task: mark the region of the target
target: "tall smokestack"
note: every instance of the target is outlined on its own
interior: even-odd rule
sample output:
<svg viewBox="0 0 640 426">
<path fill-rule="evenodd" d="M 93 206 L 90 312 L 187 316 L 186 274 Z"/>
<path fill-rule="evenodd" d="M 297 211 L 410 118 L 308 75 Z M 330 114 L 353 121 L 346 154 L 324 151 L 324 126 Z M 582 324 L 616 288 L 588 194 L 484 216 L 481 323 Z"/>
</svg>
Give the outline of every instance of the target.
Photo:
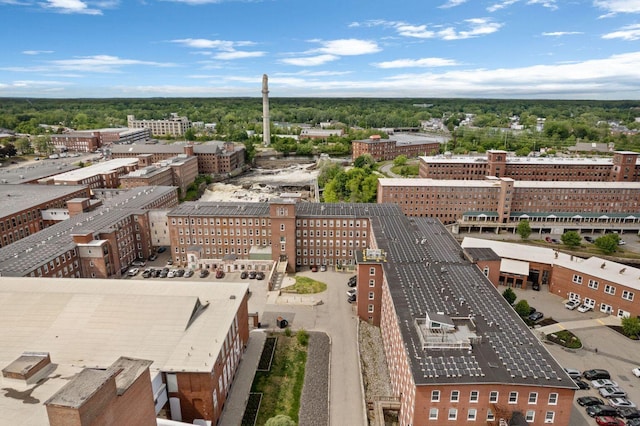
<svg viewBox="0 0 640 426">
<path fill-rule="evenodd" d="M 262 86 L 263 108 L 263 144 L 266 146 L 270 145 L 271 140 L 270 129 L 269 107 L 268 88 L 268 76 L 264 73 L 262 80 Z"/>
</svg>

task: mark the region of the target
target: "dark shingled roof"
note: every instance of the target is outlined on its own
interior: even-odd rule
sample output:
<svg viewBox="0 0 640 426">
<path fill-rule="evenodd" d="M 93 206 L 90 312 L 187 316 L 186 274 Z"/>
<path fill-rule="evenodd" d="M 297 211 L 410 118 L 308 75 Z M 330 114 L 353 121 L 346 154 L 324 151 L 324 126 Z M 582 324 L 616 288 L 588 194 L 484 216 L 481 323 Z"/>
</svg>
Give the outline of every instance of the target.
<svg viewBox="0 0 640 426">
<path fill-rule="evenodd" d="M 491 248 L 467 248 L 464 250 L 468 255 L 472 262 L 483 261 L 500 261 L 501 257 L 496 254 Z"/>
</svg>

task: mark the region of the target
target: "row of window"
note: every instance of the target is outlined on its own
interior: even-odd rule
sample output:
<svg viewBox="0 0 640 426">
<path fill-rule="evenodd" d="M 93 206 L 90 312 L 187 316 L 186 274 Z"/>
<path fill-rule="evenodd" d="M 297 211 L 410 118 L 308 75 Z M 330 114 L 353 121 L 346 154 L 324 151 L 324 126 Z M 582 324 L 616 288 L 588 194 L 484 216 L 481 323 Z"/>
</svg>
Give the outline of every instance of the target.
<svg viewBox="0 0 640 426">
<path fill-rule="evenodd" d="M 519 392 L 515 391 L 509 392 L 508 401 L 509 404 L 517 404 Z M 441 398 L 441 390 L 432 390 L 431 395 L 431 402 L 440 402 Z M 479 391 L 470 391 L 469 398 L 469 403 L 477 403 L 479 400 Z M 550 393 L 548 397 L 548 405 L 557 405 L 558 399 L 558 393 Z M 498 403 L 499 395 L 499 391 L 491 391 L 489 395 L 489 403 Z M 537 404 L 538 398 L 538 392 L 530 392 L 528 398 L 528 404 Z M 450 402 L 460 402 L 460 391 L 452 390 L 450 396 Z"/>
<path fill-rule="evenodd" d="M 452 421 L 457 420 L 459 410 L 456 408 L 449 408 L 447 411 L 447 420 Z M 467 421 L 476 421 L 478 418 L 478 410 L 470 407 L 467 411 Z M 544 423 L 551 424 L 555 421 L 555 411 L 546 411 Z M 525 414 L 525 421 L 532 424 L 535 420 L 535 410 L 527 410 Z M 439 416 L 439 408 L 430 408 L 429 415 L 429 420 L 438 420 Z M 486 421 L 495 421 L 495 414 L 491 409 L 487 409 Z"/>
<path fill-rule="evenodd" d="M 270 226 L 272 221 L 266 219 L 240 218 L 216 218 L 194 218 L 189 219 L 187 218 L 172 218 L 171 221 L 172 225 L 197 225 L 214 225 L 221 226 L 234 226 L 232 225 L 239 226 L 242 224 L 242 226 Z"/>
<path fill-rule="evenodd" d="M 623 290 L 621 297 L 626 300 L 633 301 L 634 297 L 634 292 L 627 290 Z M 609 284 L 605 284 L 604 289 L 605 294 L 614 295 L 616 294 L 616 287 Z M 599 289 L 599 282 L 589 278 L 588 283 L 588 288 L 595 290 Z M 573 283 L 580 285 L 582 285 L 583 281 L 583 276 L 576 274 L 574 274 L 572 280 Z"/>
</svg>

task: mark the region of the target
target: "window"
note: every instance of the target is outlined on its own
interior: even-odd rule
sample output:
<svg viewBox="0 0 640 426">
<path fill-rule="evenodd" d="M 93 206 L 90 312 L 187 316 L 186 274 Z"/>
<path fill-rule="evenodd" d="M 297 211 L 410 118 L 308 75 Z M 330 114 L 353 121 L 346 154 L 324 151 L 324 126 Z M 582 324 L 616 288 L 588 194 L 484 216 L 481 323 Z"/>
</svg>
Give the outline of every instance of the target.
<svg viewBox="0 0 640 426">
<path fill-rule="evenodd" d="M 438 418 L 438 409 L 436 408 L 431 408 L 429 412 L 429 420 L 437 420 Z"/>
<path fill-rule="evenodd" d="M 375 276 L 375 268 L 371 267 L 373 268 L 370 268 L 369 275 L 373 276 L 374 274 Z"/>
<path fill-rule="evenodd" d="M 597 281 L 590 279 L 588 282 L 588 287 L 595 290 L 596 288 L 597 290 L 599 285 L 598 281 Z"/>
<path fill-rule="evenodd" d="M 471 391 L 470 394 L 470 402 L 478 402 L 479 394 L 479 392 L 477 391 Z"/>
<path fill-rule="evenodd" d="M 572 279 L 573 283 L 580 284 L 581 286 L 583 280 L 582 276 L 581 276 L 574 274 Z"/>
<path fill-rule="evenodd" d="M 535 404 L 537 403 L 537 399 L 538 395 L 537 392 L 530 392 L 529 394 L 528 403 L 531 404 Z"/>
<path fill-rule="evenodd" d="M 440 391 L 438 390 L 433 390 L 431 394 L 431 402 L 439 402 L 440 400 Z"/>
<path fill-rule="evenodd" d="M 535 411 L 533 410 L 528 410 L 526 413 L 525 417 L 525 421 L 529 423 L 530 423 L 534 422 L 535 416 Z"/>
<path fill-rule="evenodd" d="M 487 412 L 487 421 L 493 421 L 495 420 L 495 416 L 491 409 L 488 409 Z"/>
<path fill-rule="evenodd" d="M 453 402 L 458 402 L 459 400 L 459 391 L 455 390 L 453 391 L 451 391 L 451 396 L 450 401 Z"/>
<path fill-rule="evenodd" d="M 370 281 L 369 279 L 369 287 L 374 287 L 375 285 L 375 280 L 371 279 Z"/>
<path fill-rule="evenodd" d="M 614 295 L 616 290 L 614 286 L 609 285 L 605 285 L 605 290 L 604 288 L 605 293 L 612 295 Z"/>
<path fill-rule="evenodd" d="M 468 412 L 467 420 L 470 421 L 475 421 L 477 416 L 477 410 L 475 409 L 469 409 Z"/>
<path fill-rule="evenodd" d="M 483 272 L 483 273 L 487 278 L 489 275 L 490 270 L 489 267 L 484 267 Z"/>
<path fill-rule="evenodd" d="M 557 403 L 558 398 L 558 394 L 556 393 L 550 393 L 549 395 L 548 404 L 551 405 L 556 405 Z"/>
<path fill-rule="evenodd" d="M 448 414 L 448 420 L 456 420 L 457 418 L 457 409 L 455 408 L 450 408 Z"/>
<path fill-rule="evenodd" d="M 499 395 L 498 391 L 491 391 L 489 397 L 489 402 L 492 403 L 497 403 L 498 401 L 498 395 Z"/>
<path fill-rule="evenodd" d="M 374 300 L 374 294 L 375 296 L 374 292 L 369 292 L 368 295 L 369 300 Z"/>
<path fill-rule="evenodd" d="M 554 422 L 555 412 L 551 411 L 547 411 L 545 415 L 545 422 L 543 423 L 552 423 Z"/>
<path fill-rule="evenodd" d="M 280 224 L 280 231 L 285 231 L 285 224 Z"/>
<path fill-rule="evenodd" d="M 368 306 L 368 313 L 373 313 L 374 311 L 374 305 L 370 304 Z"/>
<path fill-rule="evenodd" d="M 622 298 L 629 301 L 633 301 L 634 295 L 634 293 L 623 289 Z"/>
<path fill-rule="evenodd" d="M 518 399 L 518 392 L 510 392 L 509 395 L 509 401 L 508 399 L 509 404 L 516 404 Z"/>
</svg>

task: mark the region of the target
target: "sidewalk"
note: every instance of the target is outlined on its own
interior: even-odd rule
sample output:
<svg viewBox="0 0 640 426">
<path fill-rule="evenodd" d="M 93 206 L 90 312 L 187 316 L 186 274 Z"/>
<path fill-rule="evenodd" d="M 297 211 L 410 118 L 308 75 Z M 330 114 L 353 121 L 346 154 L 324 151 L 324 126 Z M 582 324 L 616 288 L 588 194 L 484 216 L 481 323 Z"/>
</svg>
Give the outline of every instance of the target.
<svg viewBox="0 0 640 426">
<path fill-rule="evenodd" d="M 613 325 L 620 325 L 621 323 L 620 318 L 611 315 L 602 318 L 598 318 L 581 320 L 569 321 L 561 322 L 547 326 L 536 328 L 534 332 L 547 334 L 554 333 L 563 330 L 571 330 Z"/>
<path fill-rule="evenodd" d="M 241 424 L 258 363 L 266 340 L 266 333 L 261 330 L 255 330 L 250 332 L 246 350 L 242 357 L 235 377 L 220 419 L 220 425 L 225 426 L 236 426 Z"/>
</svg>

